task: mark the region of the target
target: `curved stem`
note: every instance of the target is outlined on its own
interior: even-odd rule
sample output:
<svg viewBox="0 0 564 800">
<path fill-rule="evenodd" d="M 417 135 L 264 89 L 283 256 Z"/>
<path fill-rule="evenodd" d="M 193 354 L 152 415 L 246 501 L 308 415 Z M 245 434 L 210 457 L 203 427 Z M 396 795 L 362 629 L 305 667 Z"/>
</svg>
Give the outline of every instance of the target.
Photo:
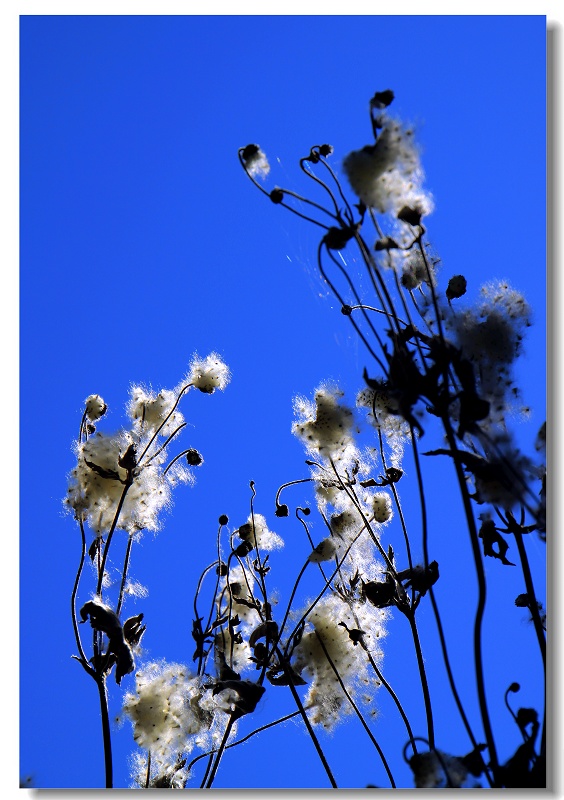
<svg viewBox="0 0 564 800">
<path fill-rule="evenodd" d="M 339 300 L 341 307 L 346 304 L 338 291 L 327 275 L 321 261 L 321 252 L 325 242 L 321 241 L 318 247 L 317 257 L 319 270 L 322 277 L 326 282 L 337 299 Z M 349 315 L 349 319 L 356 332 L 371 355 L 379 365 L 384 373 L 386 373 L 386 367 L 382 361 L 373 349 L 355 321 L 351 315 Z"/>
<path fill-rule="evenodd" d="M 478 587 L 478 601 L 476 611 L 474 627 L 474 659 L 477 689 L 480 711 L 494 779 L 494 787 L 499 787 L 499 765 L 486 697 L 483 667 L 482 646 L 482 627 L 486 601 L 486 582 L 478 536 L 467 485 L 460 460 L 458 456 L 458 448 L 455 436 L 448 416 L 443 416 L 442 421 L 450 448 L 454 454 L 453 460 L 465 512 L 477 577 Z"/>
<path fill-rule="evenodd" d="M 299 715 L 300 711 L 295 711 L 274 721 L 259 727 L 240 739 L 229 744 L 226 744 L 225 749 L 229 749 L 239 745 L 247 741 L 255 735 L 279 724 L 287 721 Z M 196 757 L 189 763 L 186 769 L 187 773 L 189 774 L 196 763 L 204 758 L 214 755 L 218 750 L 211 750 Z"/>
<path fill-rule="evenodd" d="M 76 598 L 79 584 L 85 559 L 86 547 L 85 535 L 83 521 L 79 520 L 82 542 L 81 556 L 80 561 L 71 595 L 71 613 L 76 641 L 80 656 L 79 661 L 87 672 L 94 678 L 96 674 L 89 664 L 83 649 L 78 628 L 76 613 Z"/>
<path fill-rule="evenodd" d="M 415 738 L 410 723 L 399 699 L 391 686 L 384 677 L 363 641 L 359 642 L 367 654 L 368 660 L 379 680 L 389 693 L 396 705 L 404 723 L 409 739 L 412 744 L 415 753 L 417 753 L 417 749 L 415 743 Z"/>
</svg>

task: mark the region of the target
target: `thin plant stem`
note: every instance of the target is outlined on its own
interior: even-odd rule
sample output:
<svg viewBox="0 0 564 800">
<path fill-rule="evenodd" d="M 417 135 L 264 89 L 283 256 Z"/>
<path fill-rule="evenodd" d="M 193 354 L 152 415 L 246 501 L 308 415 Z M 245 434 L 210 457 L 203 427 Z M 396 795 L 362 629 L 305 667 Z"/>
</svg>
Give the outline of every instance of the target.
<svg viewBox="0 0 564 800">
<path fill-rule="evenodd" d="M 118 601 L 115 614 L 120 615 L 123 602 L 124 593 L 130 560 L 133 541 L 133 534 L 129 533 L 124 561 Z"/>
<path fill-rule="evenodd" d="M 132 484 L 132 480 L 131 476 L 128 476 L 121 494 L 111 527 L 109 531 L 103 553 L 102 559 L 99 568 L 99 572 L 96 590 L 96 594 L 101 597 L 103 579 L 107 557 L 112 538 L 120 516 L 127 493 Z"/>
<path fill-rule="evenodd" d="M 541 753 L 544 757 L 546 750 L 546 640 L 534 591 L 534 586 L 529 563 L 523 539 L 523 534 L 519 531 L 515 530 L 513 531 L 519 554 L 528 597 L 530 598 L 529 608 L 533 621 L 543 663 L 543 672 L 545 677 L 544 694 L 544 706 L 543 723 L 541 737 Z"/>
<path fill-rule="evenodd" d="M 150 750 L 148 751 L 147 764 L 145 787 L 143 788 L 149 788 L 150 782 L 151 759 L 151 752 Z"/>
<path fill-rule="evenodd" d="M 323 751 L 307 715 L 294 684 L 291 670 L 287 666 L 279 650 L 278 653 L 280 661 L 284 668 L 285 674 L 288 680 L 288 685 L 312 741 L 328 777 L 332 787 L 337 789 L 338 787 Z"/>
<path fill-rule="evenodd" d="M 76 614 L 76 598 L 85 559 L 86 547 L 85 533 L 83 521 L 80 518 L 79 523 L 81 534 L 82 545 L 80 561 L 71 595 L 71 613 L 76 641 L 80 656 L 79 661 L 87 672 L 93 677 L 95 677 L 95 672 L 89 665 L 83 649 L 79 632 Z"/>
<path fill-rule="evenodd" d="M 431 700 L 419 635 L 415 619 L 415 614 L 413 610 L 406 614 L 411 630 L 415 648 L 423 694 L 427 721 L 428 736 L 431 747 L 434 748 L 434 725 Z"/>
<path fill-rule="evenodd" d="M 392 788 L 396 788 L 395 780 L 389 766 L 381 747 L 367 724 L 360 710 L 354 701 L 347 689 L 334 663 L 329 654 L 321 636 L 316 632 L 316 636 L 327 659 L 329 664 L 335 675 L 339 684 L 349 703 L 357 716 L 365 731 L 374 745 L 379 755 L 388 776 Z"/>
<path fill-rule="evenodd" d="M 407 716 L 400 701 L 392 687 L 385 678 L 381 671 L 378 667 L 372 655 L 369 651 L 365 643 L 361 639 L 360 643 L 367 654 L 368 660 L 374 671 L 378 679 L 389 693 L 397 708 L 404 723 L 409 739 L 412 743 L 414 751 L 417 752 L 414 735 Z"/>
<path fill-rule="evenodd" d="M 244 743 L 257 734 L 262 732 L 270 728 L 294 718 L 301 713 L 298 711 L 294 711 L 274 721 L 261 726 L 257 728 L 245 736 L 231 743 L 226 744 L 225 748 L 226 750 L 237 746 Z M 186 769 L 188 775 L 196 763 L 204 758 L 214 755 L 218 750 L 211 750 L 196 757 L 189 763 Z"/>
<path fill-rule="evenodd" d="M 442 421 L 450 448 L 454 454 L 453 461 L 461 494 L 468 527 L 478 583 L 478 600 L 475 617 L 474 630 L 474 659 L 477 689 L 481 717 L 494 779 L 494 787 L 499 786 L 499 765 L 493 732 L 486 698 L 482 651 L 482 627 L 486 601 L 486 579 L 481 555 L 477 530 L 467 486 L 458 454 L 458 447 L 449 417 L 443 414 Z"/>
<path fill-rule="evenodd" d="M 225 731 L 221 742 L 215 757 L 215 760 L 207 781 L 205 784 L 205 789 L 210 789 L 212 786 L 224 752 L 230 734 L 236 718 L 231 714 L 227 723 Z M 204 788 L 203 782 L 200 788 Z"/>
<path fill-rule="evenodd" d="M 111 736 L 108 709 L 108 701 L 105 676 L 101 675 L 96 678 L 99 695 L 101 715 L 104 753 L 105 773 L 106 788 L 113 788 L 113 774 L 112 751 Z"/>
<path fill-rule="evenodd" d="M 429 744 L 434 750 L 434 727 L 431 701 L 419 636 L 416 624 L 413 607 L 407 617 L 412 631 L 420 673 L 427 718 Z M 422 537 L 425 570 L 429 566 L 428 543 L 428 520 L 426 506 L 426 500 L 416 438 L 412 425 L 410 429 L 418 485 L 421 515 Z"/>
<path fill-rule="evenodd" d="M 329 278 L 322 264 L 321 255 L 324 244 L 322 240 L 319 245 L 317 254 L 318 266 L 321 276 L 327 283 L 331 290 L 342 306 L 346 305 L 343 298 Z M 353 318 L 350 314 L 349 318 L 357 334 L 364 344 L 371 355 L 379 365 L 384 372 L 386 372 L 386 367 L 382 361 L 373 349 Z"/>
</svg>

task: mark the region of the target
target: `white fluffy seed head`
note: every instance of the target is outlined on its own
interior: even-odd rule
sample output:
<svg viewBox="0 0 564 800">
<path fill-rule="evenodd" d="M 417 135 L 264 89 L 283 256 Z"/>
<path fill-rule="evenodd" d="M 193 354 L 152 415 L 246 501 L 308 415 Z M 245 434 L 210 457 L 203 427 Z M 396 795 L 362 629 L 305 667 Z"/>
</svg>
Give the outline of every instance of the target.
<svg viewBox="0 0 564 800">
<path fill-rule="evenodd" d="M 107 412 L 107 406 L 103 399 L 100 395 L 94 394 L 85 399 L 85 412 L 88 419 L 92 422 L 94 422 L 101 418 Z"/>
<path fill-rule="evenodd" d="M 70 474 L 68 491 L 64 503 L 74 510 L 76 518 L 88 522 L 93 531 L 101 537 L 111 528 L 123 492 L 127 471 L 118 463 L 133 441 L 131 436 L 126 433 L 111 435 L 98 432 L 85 442 L 76 446 L 77 465 Z M 117 526 L 132 533 L 145 529 L 156 531 L 159 527 L 158 514 L 169 506 L 171 498 L 169 482 L 163 476 L 159 459 L 155 459 L 151 464 L 138 471 L 126 494 Z"/>
<path fill-rule="evenodd" d="M 343 160 L 343 167 L 353 191 L 367 206 L 375 208 L 382 213 L 390 211 L 396 213 L 404 206 L 419 209 L 424 216 L 432 211 L 432 199 L 422 190 L 423 174 L 420 164 L 419 155 L 414 143 L 413 130 L 402 126 L 399 121 L 388 118 L 375 144 L 352 152 Z"/>
<path fill-rule="evenodd" d="M 164 389 L 157 394 L 141 386 L 132 386 L 130 390 L 130 399 L 127 410 L 130 417 L 137 425 L 140 432 L 153 432 L 159 429 L 160 435 L 167 436 L 183 422 L 183 416 L 177 409 L 173 410 L 178 396 L 176 392 Z"/>
<path fill-rule="evenodd" d="M 392 500 L 390 495 L 385 492 L 379 492 L 374 495 L 372 499 L 372 506 L 374 518 L 378 523 L 384 523 L 390 520 L 392 516 Z"/>
<path fill-rule="evenodd" d="M 178 664 L 152 663 L 136 674 L 136 692 L 125 695 L 123 711 L 133 722 L 134 740 L 144 749 L 163 754 L 169 749 L 179 746 L 188 734 L 194 734 L 209 726 L 211 721 L 208 715 L 201 713 L 192 701 L 202 694 L 201 680 L 190 675 L 186 667 Z"/>
<path fill-rule="evenodd" d="M 352 457 L 354 449 L 354 442 L 352 432 L 354 420 L 352 409 L 339 401 L 343 393 L 333 387 L 323 386 L 316 391 L 313 403 L 304 398 L 295 398 L 294 403 L 294 409 L 299 419 L 292 425 L 292 432 L 302 440 L 309 452 L 336 460 L 340 460 Z"/>
<path fill-rule="evenodd" d="M 366 644 L 376 662 L 381 660 L 381 652 L 378 645 L 378 638 L 384 634 L 383 624 L 386 614 L 372 607 L 367 611 L 366 604 L 355 604 L 354 610 L 337 595 L 331 594 L 323 598 L 315 607 L 308 618 L 308 626 L 294 652 L 296 670 L 308 675 L 311 679 L 305 701 L 312 722 L 329 730 L 352 711 L 329 660 L 333 663 L 351 696 L 356 697 L 365 693 L 368 687 L 375 688 L 378 684 L 369 668 L 366 653 L 359 644 L 355 645 L 349 631 L 361 630 Z"/>
<path fill-rule="evenodd" d="M 190 371 L 187 381 L 204 393 L 212 394 L 216 389 L 224 390 L 229 382 L 231 375 L 229 369 L 218 354 L 213 352 L 204 359 L 200 359 L 197 355 L 194 356 L 190 366 Z"/>
<path fill-rule="evenodd" d="M 320 542 L 314 549 L 309 556 L 308 561 L 312 563 L 319 563 L 332 560 L 337 550 L 337 545 L 332 537 L 327 537 Z"/>
</svg>

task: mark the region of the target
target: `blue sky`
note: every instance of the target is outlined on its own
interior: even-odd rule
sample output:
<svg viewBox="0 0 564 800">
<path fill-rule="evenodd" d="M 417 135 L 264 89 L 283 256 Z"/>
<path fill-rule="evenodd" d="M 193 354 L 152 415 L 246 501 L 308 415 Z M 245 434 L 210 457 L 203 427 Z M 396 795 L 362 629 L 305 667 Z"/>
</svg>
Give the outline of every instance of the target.
<svg viewBox="0 0 564 800">
<path fill-rule="evenodd" d="M 273 517 L 274 495 L 280 483 L 307 475 L 302 447 L 290 434 L 293 395 L 311 395 L 322 380 L 336 380 L 353 400 L 368 360 L 316 273 L 317 231 L 256 193 L 239 166 L 236 149 L 254 140 L 268 153 L 279 185 L 299 185 L 297 160 L 315 143 L 330 142 L 335 148 L 334 162 L 371 140 L 367 104 L 376 89 L 394 89 L 394 112 L 415 123 L 429 187 L 437 205 L 427 227 L 445 276 L 464 273 L 471 298 L 486 280 L 504 277 L 525 294 L 535 312 L 518 375 L 533 418 L 520 428 L 521 442 L 531 443 L 545 415 L 545 17 L 238 17 L 26 16 L 21 20 L 21 723 L 21 774 L 32 774 L 38 788 L 97 787 L 103 779 L 96 688 L 71 657 L 75 648 L 68 607 L 80 546 L 78 530 L 61 508 L 85 396 L 100 392 L 110 407 L 105 429 L 119 428 L 131 381 L 172 389 L 184 374 L 193 353 L 220 352 L 234 375 L 226 393 L 188 397 L 183 408 L 190 425 L 184 441 L 206 457 L 193 488 L 179 488 L 162 532 L 145 536 L 132 561 L 132 576 L 149 588 L 149 598 L 130 604 L 130 613 L 145 612 L 147 658 L 187 662 L 193 649 L 189 604 L 199 572 L 212 560 L 217 517 L 225 513 L 236 526 L 249 514 L 249 480 L 257 484 L 256 508 L 288 542 L 271 575 L 284 598 L 306 554 L 296 526 Z M 325 787 L 325 777 L 302 730 L 292 724 L 245 745 L 238 758 L 227 753 L 215 787 Z M 487 672 L 496 725 L 509 733 L 505 759 L 519 743 L 502 701 L 508 684 L 519 681 L 522 705 L 538 705 L 538 659 L 533 651 L 533 631 L 520 610 L 502 631 L 493 613 L 489 616 Z M 360 730 L 350 723 L 324 744 L 340 785 L 354 787 L 384 781 Z M 414 729 L 425 730 L 412 655 L 396 618 L 385 641 L 385 674 L 402 689 Z M 437 545 L 454 561 L 466 556 L 451 532 L 459 520 L 454 485 L 438 471 L 429 512 Z M 470 661 L 462 632 L 474 609 L 463 590 L 446 579 L 437 585 L 460 664 Z M 462 731 L 448 725 L 452 709 L 442 677 L 437 676 L 431 691 L 442 709 L 439 747 L 462 754 L 469 749 Z M 114 735 L 116 786 L 129 785 L 127 758 L 134 746 L 127 723 Z M 393 709 L 376 700 L 382 713 L 373 730 L 383 741 L 404 742 Z M 518 580 L 495 561 L 486 565 L 493 582 L 510 598 L 522 591 Z M 291 700 L 270 690 L 259 711 L 261 724 L 291 710 Z M 431 664 L 437 639 L 429 612 L 421 608 L 426 651 Z M 530 556 L 537 574 L 543 575 L 544 546 L 532 540 Z M 401 785 L 411 779 L 396 750 L 391 756 Z M 30 480 L 29 459 L 38 459 L 40 480 Z M 461 681 L 472 696 L 473 676 L 462 668 Z M 110 714 L 119 714 L 119 695 L 113 691 Z"/>
</svg>

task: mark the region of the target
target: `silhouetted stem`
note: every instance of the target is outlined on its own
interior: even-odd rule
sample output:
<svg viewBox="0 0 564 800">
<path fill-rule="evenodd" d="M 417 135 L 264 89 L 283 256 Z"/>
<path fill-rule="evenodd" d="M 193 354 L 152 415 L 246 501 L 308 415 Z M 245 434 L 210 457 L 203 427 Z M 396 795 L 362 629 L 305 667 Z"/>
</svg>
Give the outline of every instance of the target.
<svg viewBox="0 0 564 800">
<path fill-rule="evenodd" d="M 434 749 L 434 726 L 431 700 L 422 651 L 417 626 L 415 620 L 415 613 L 412 611 L 406 615 L 411 629 L 415 649 L 423 694 L 427 721 L 428 738 L 431 748 Z"/>
<path fill-rule="evenodd" d="M 111 541 L 124 504 L 127 493 L 132 484 L 132 479 L 129 474 L 120 497 L 116 511 L 106 542 L 103 553 L 102 560 L 100 565 L 97 585 L 95 593 L 101 597 L 101 593 L 105 566 Z"/>
<path fill-rule="evenodd" d="M 125 556 L 119 595 L 118 602 L 116 609 L 116 613 L 119 617 L 121 611 L 125 587 L 130 560 L 133 538 L 132 534 L 129 533 Z"/>
<path fill-rule="evenodd" d="M 104 753 L 105 768 L 106 788 L 113 788 L 113 776 L 112 753 L 111 737 L 108 710 L 108 705 L 105 676 L 99 676 L 96 680 L 99 694 L 102 726 Z"/>
<path fill-rule="evenodd" d="M 312 741 L 328 777 L 332 787 L 337 789 L 338 787 L 322 749 L 304 708 L 298 693 L 294 685 L 291 669 L 284 665 L 285 674 L 288 680 L 288 685 Z M 285 664 L 282 654 L 278 651 L 280 663 Z"/>
<path fill-rule="evenodd" d="M 400 701 L 390 684 L 389 684 L 376 664 L 371 654 L 368 650 L 363 641 L 359 642 L 367 654 L 368 660 L 375 672 L 379 680 L 389 693 L 396 705 L 404 723 L 408 734 L 409 739 L 412 744 L 415 753 L 417 753 L 417 749 L 415 743 L 415 738 L 406 714 Z"/>
<path fill-rule="evenodd" d="M 82 520 L 79 520 L 82 544 L 80 561 L 71 595 L 71 612 L 75 636 L 80 656 L 79 661 L 88 673 L 95 678 L 95 673 L 88 663 L 86 656 L 83 649 L 79 633 L 76 612 L 76 597 L 81 576 L 85 558 L 86 546 L 84 527 Z"/>
<path fill-rule="evenodd" d="M 546 642 L 545 635 L 540 616 L 534 591 L 534 586 L 527 554 L 523 539 L 523 534 L 517 530 L 513 530 L 519 554 L 528 597 L 529 597 L 529 608 L 533 621 L 541 654 L 543 665 L 543 673 L 545 677 L 544 692 L 544 707 L 543 724 L 541 736 L 541 754 L 544 755 L 546 751 Z"/>
<path fill-rule="evenodd" d="M 454 455 L 453 460 L 465 512 L 477 577 L 478 587 L 478 601 L 476 611 L 474 629 L 474 656 L 477 690 L 481 716 L 490 759 L 490 763 L 494 778 L 494 787 L 498 786 L 499 763 L 486 699 L 482 652 L 482 626 L 486 601 L 486 582 L 479 542 L 479 539 L 466 481 L 458 454 L 458 448 L 455 436 L 449 418 L 444 414 L 442 421 L 450 448 Z"/>
<path fill-rule="evenodd" d="M 517 545 L 528 597 L 530 601 L 529 608 L 533 621 L 537 637 L 543 663 L 543 668 L 546 672 L 546 642 L 544 629 L 541 621 L 534 590 L 534 586 L 528 558 L 525 547 L 522 533 L 516 530 L 512 530 Z"/>
<path fill-rule="evenodd" d="M 237 746 L 247 741 L 255 735 L 295 717 L 299 715 L 300 711 L 295 711 L 274 721 L 259 727 L 240 739 L 231 743 L 226 744 L 225 748 L 226 750 Z M 211 750 L 196 757 L 189 763 L 186 769 L 188 774 L 196 763 L 202 759 L 208 757 L 212 757 L 218 750 Z"/>
<path fill-rule="evenodd" d="M 341 688 L 347 699 L 357 716 L 367 734 L 374 745 L 381 759 L 391 784 L 392 788 L 396 788 L 395 782 L 387 761 L 381 748 L 368 726 L 362 714 L 347 689 L 335 665 L 332 660 L 322 639 L 316 631 L 316 635 L 330 666 L 334 673 Z"/>
<path fill-rule="evenodd" d="M 210 789 L 212 785 L 225 749 L 227 744 L 227 741 L 231 732 L 235 719 L 232 714 L 229 719 L 221 742 L 217 752 L 216 757 L 207 782 L 205 785 L 205 789 Z M 204 788 L 203 784 L 200 788 Z"/>
</svg>

